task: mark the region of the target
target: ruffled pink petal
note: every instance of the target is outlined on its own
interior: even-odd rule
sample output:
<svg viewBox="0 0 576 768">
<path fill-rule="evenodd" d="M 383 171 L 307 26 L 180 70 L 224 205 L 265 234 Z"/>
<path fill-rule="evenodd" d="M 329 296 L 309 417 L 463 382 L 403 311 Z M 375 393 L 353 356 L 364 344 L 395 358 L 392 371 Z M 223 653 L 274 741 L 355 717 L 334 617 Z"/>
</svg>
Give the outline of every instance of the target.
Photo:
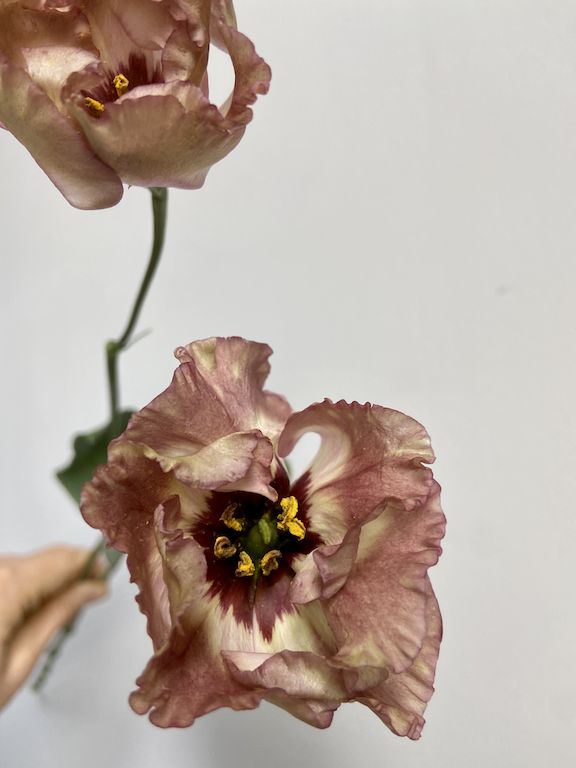
<svg viewBox="0 0 576 768">
<path fill-rule="evenodd" d="M 445 528 L 445 519 L 440 506 L 440 487 L 434 482 L 429 498 L 422 504 L 407 511 L 400 503 L 390 501 L 378 517 L 363 526 L 356 561 L 345 586 L 333 597 L 325 603 L 325 611 L 339 647 L 336 660 L 351 668 L 366 666 L 378 667 L 397 674 L 407 669 L 421 652 L 427 631 L 427 607 L 429 592 L 427 570 L 437 562 L 441 551 L 440 544 Z"/>
<path fill-rule="evenodd" d="M 117 70 L 129 60 L 131 55 L 142 55 L 142 49 L 127 32 L 118 13 L 118 9 L 114 0 L 91 0 L 85 6 L 85 13 L 90 23 L 92 39 L 100 54 L 100 58 L 104 64 L 112 70 Z M 154 4 L 146 0 L 142 3 L 143 7 Z M 152 43 L 153 49 L 158 47 Z"/>
<path fill-rule="evenodd" d="M 154 50 L 163 48 L 174 29 L 175 21 L 170 11 L 172 3 L 161 0 L 107 0 L 105 13 L 107 16 L 112 13 L 118 18 L 127 34 L 139 48 Z"/>
<path fill-rule="evenodd" d="M 24 7 L 22 3 L 12 2 L 0 5 L 0 52 L 12 63 L 24 67 L 26 54 L 32 49 L 39 47 L 64 47 L 87 51 L 94 55 L 97 51 L 91 40 L 88 22 L 81 10 L 73 8 L 63 12 L 52 9 Z"/>
<path fill-rule="evenodd" d="M 268 92 L 271 78 L 271 70 L 264 60 L 257 54 L 251 41 L 234 27 L 227 24 L 222 20 L 212 18 L 211 31 L 213 41 L 229 53 L 235 72 L 235 80 L 234 89 L 226 104 L 221 110 L 229 124 L 240 125 L 246 125 L 252 118 L 252 110 L 248 107 L 255 102 L 258 95 L 263 95 Z"/>
<path fill-rule="evenodd" d="M 249 491 L 262 494 L 275 501 L 277 494 L 269 484 L 272 478 L 271 467 L 274 456 L 272 444 L 258 429 L 251 432 L 235 433 L 218 438 L 204 448 L 195 446 L 195 452 L 187 455 L 170 456 L 163 455 L 147 447 L 143 447 L 144 455 L 157 461 L 165 472 L 172 472 L 177 479 L 191 487 L 205 489 L 225 491 Z"/>
<path fill-rule="evenodd" d="M 269 368 L 267 360 L 270 353 L 269 347 L 239 339 L 211 339 L 176 350 L 181 362 L 168 389 L 133 417 L 121 440 L 140 444 L 145 455 L 158 462 L 166 472 L 171 472 L 189 486 L 223 491 L 242 490 L 262 494 L 275 501 L 277 494 L 271 487 L 273 454 L 271 438 L 277 434 L 290 407 L 282 397 L 262 390 Z"/>
<path fill-rule="evenodd" d="M 242 430 L 258 428 L 275 443 L 292 411 L 291 407 L 284 396 L 263 389 L 270 372 L 269 358 L 272 353 L 271 348 L 265 344 L 248 341 L 238 337 L 229 338 L 212 338 L 192 343 L 175 351 L 175 355 L 181 364 L 189 362 L 194 364 L 203 380 L 225 401 L 228 410 L 235 423 Z"/>
<path fill-rule="evenodd" d="M 159 649 L 137 681 L 138 689 L 130 696 L 130 704 L 138 714 L 150 713 L 150 720 L 156 725 L 163 727 L 177 726 L 182 727 L 192 724 L 197 717 L 224 706 L 240 709 L 254 708 L 260 703 L 261 695 L 243 685 L 230 674 L 219 651 L 220 638 L 214 635 L 214 613 L 219 611 L 217 603 L 207 597 L 206 564 L 202 551 L 195 541 L 178 531 L 162 530 L 165 524 L 164 510 L 160 508 L 156 515 L 156 539 L 163 566 L 171 607 L 172 630 L 164 647 Z"/>
<path fill-rule="evenodd" d="M 112 206 L 119 202 L 123 194 L 123 188 L 119 177 L 92 152 L 72 122 L 61 114 L 53 103 L 22 69 L 11 66 L 6 60 L 0 59 L 0 120 L 16 139 L 22 143 L 68 201 L 77 208 L 94 209 Z"/>
<path fill-rule="evenodd" d="M 222 707 L 229 707 L 236 710 L 251 709 L 258 706 L 262 697 L 259 692 L 248 689 L 232 677 L 219 654 L 214 649 L 212 638 L 208 635 L 206 625 L 201 625 L 193 636 L 188 638 L 174 630 L 168 645 L 153 657 L 137 681 L 138 689 L 130 695 L 130 705 L 139 714 L 150 713 L 150 721 L 159 727 L 185 727 L 191 725 L 196 718 Z"/>
<path fill-rule="evenodd" d="M 198 86 L 205 92 L 202 85 L 206 72 L 208 61 L 209 44 L 205 34 L 205 29 L 199 25 L 192 26 L 189 24 L 179 23 L 167 41 L 162 54 L 162 72 L 166 81 L 183 80 Z"/>
<path fill-rule="evenodd" d="M 186 526 L 202 512 L 204 493 L 191 491 L 163 472 L 158 464 L 145 458 L 138 447 L 124 442 L 118 442 L 110 448 L 108 464 L 98 468 L 92 481 L 84 486 L 81 499 L 81 513 L 88 524 L 102 531 L 109 545 L 122 552 L 128 553 L 128 565 L 133 581 L 138 585 L 140 592 L 137 598 L 141 609 L 148 619 L 148 631 L 157 649 L 164 644 L 170 631 L 168 595 L 164 579 L 162 561 L 155 538 L 154 519 L 156 511 L 174 498 L 178 499 L 177 509 L 180 519 L 172 523 L 174 527 Z"/>
<path fill-rule="evenodd" d="M 342 671 L 334 667 L 325 659 L 315 654 L 307 652 L 284 651 L 272 654 L 258 654 L 259 663 L 253 670 L 245 667 L 250 660 L 245 658 L 256 654 L 247 654 L 222 652 L 234 677 L 248 687 L 263 691 L 265 699 L 285 709 L 300 719 L 319 728 L 325 728 L 330 725 L 334 712 L 348 696 Z"/>
<path fill-rule="evenodd" d="M 175 352 L 180 364 L 169 387 L 131 420 L 125 439 L 146 444 L 163 455 L 180 455 L 209 444 L 218 439 L 241 431 L 258 429 L 272 439 L 279 431 L 289 407 L 283 398 L 262 389 L 269 370 L 267 359 L 271 352 L 267 346 L 235 338 L 231 339 L 209 339 L 180 348 Z"/>
<path fill-rule="evenodd" d="M 332 702 L 298 699 L 283 693 L 279 689 L 266 694 L 265 700 L 283 709 L 291 715 L 304 722 L 320 729 L 328 728 L 332 722 L 334 714 L 340 703 Z"/>
<path fill-rule="evenodd" d="M 290 595 L 293 602 L 301 604 L 308 603 L 319 598 L 328 599 L 337 593 L 345 584 L 356 558 L 361 531 L 360 527 L 356 526 L 348 531 L 340 544 L 320 546 L 305 557 L 302 563 L 294 565 L 296 572 L 291 584 Z"/>
<path fill-rule="evenodd" d="M 160 186 L 191 189 L 201 186 L 210 167 L 228 154 L 240 142 L 245 126 L 228 128 L 217 108 L 210 104 L 200 88 L 191 84 L 175 82 L 152 88 L 140 87 L 130 91 L 117 101 L 106 104 L 106 111 L 98 118 L 85 109 L 82 97 L 69 102 L 69 109 L 81 126 L 89 143 L 97 155 L 115 170 L 125 183 L 141 186 Z"/>
<path fill-rule="evenodd" d="M 214 18 L 225 23 L 229 27 L 234 29 L 237 27 L 237 23 L 235 11 L 232 0 L 212 0 L 211 7 L 211 11 Z M 190 0 L 181 0 L 185 3 Z"/>
<path fill-rule="evenodd" d="M 433 480 L 431 471 L 421 465 L 435 461 L 428 434 L 419 423 L 402 413 L 375 405 L 341 402 L 336 403 L 326 400 L 291 416 L 280 438 L 278 450 L 281 457 L 286 457 L 301 437 L 308 432 L 317 432 L 322 439 L 319 451 L 309 471 L 296 485 L 305 495 L 309 506 L 308 514 L 313 529 L 329 544 L 339 544 L 349 528 L 364 522 L 389 498 L 399 499 L 406 509 L 411 509 L 427 498 Z"/>
<path fill-rule="evenodd" d="M 438 604 L 430 584 L 428 584 L 428 598 L 426 608 L 426 632 L 421 650 L 410 667 L 400 674 L 393 674 L 358 700 L 370 707 L 395 734 L 413 739 L 419 739 L 425 721 L 423 716 L 426 706 L 434 691 L 433 685 L 442 634 L 442 622 Z"/>
</svg>

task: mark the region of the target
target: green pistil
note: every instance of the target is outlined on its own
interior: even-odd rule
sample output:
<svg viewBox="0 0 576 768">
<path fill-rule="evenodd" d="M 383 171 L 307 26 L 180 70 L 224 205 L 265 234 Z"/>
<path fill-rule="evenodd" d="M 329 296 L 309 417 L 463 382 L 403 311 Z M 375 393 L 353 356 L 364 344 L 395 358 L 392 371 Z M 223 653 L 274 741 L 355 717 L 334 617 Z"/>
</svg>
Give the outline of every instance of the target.
<svg viewBox="0 0 576 768">
<path fill-rule="evenodd" d="M 268 511 L 256 524 L 252 526 L 244 537 L 240 540 L 242 549 L 249 554 L 254 563 L 258 563 L 263 556 L 270 550 L 275 548 L 278 541 L 278 533 L 275 519 Z"/>
</svg>

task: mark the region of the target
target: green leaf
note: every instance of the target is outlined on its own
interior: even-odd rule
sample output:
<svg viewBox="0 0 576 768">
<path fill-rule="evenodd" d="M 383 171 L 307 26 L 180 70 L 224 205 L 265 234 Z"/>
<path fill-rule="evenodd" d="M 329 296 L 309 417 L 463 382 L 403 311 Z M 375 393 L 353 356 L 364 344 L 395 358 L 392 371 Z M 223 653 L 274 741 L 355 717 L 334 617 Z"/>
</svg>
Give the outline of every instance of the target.
<svg viewBox="0 0 576 768">
<path fill-rule="evenodd" d="M 118 416 L 116 420 L 93 432 L 76 436 L 73 445 L 74 457 L 69 465 L 57 472 L 56 476 L 75 501 L 79 502 L 82 485 L 91 479 L 96 468 L 107 461 L 107 450 L 108 444 L 125 430 L 133 411 L 122 411 Z"/>
</svg>

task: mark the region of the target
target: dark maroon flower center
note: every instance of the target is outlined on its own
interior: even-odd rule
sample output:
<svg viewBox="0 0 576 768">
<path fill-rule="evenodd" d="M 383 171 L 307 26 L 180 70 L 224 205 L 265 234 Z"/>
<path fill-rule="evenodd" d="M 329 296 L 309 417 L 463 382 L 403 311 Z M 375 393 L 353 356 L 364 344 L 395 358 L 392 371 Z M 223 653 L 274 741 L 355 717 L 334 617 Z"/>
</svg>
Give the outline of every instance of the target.
<svg viewBox="0 0 576 768">
<path fill-rule="evenodd" d="M 294 561 L 299 556 L 306 555 L 322 543 L 319 535 L 309 530 L 308 507 L 305 495 L 305 484 L 299 483 L 294 489 L 290 489 L 288 479 L 282 469 L 273 484 L 278 493 L 278 500 L 273 502 L 261 495 L 247 492 L 213 493 L 209 499 L 207 511 L 190 532 L 204 549 L 207 565 L 207 577 L 210 595 L 218 597 L 223 610 L 232 609 L 237 620 L 250 626 L 255 613 L 264 636 L 270 636 L 277 617 L 293 609 L 289 596 L 289 586 L 294 574 Z"/>
<path fill-rule="evenodd" d="M 88 90 L 81 91 L 86 107 L 93 115 L 98 116 L 105 111 L 105 105 L 116 100 L 129 90 L 142 85 L 165 82 L 160 67 L 151 67 L 145 56 L 132 53 L 129 57 L 127 63 L 119 66 L 117 71 L 107 70 L 105 76 L 98 85 Z"/>
</svg>

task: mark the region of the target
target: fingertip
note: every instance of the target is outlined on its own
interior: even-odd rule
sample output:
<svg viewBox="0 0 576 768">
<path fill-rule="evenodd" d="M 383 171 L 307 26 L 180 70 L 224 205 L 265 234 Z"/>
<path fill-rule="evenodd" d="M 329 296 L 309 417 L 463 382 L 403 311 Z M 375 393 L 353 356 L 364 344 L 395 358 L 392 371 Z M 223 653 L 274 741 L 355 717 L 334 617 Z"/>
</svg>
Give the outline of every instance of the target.
<svg viewBox="0 0 576 768">
<path fill-rule="evenodd" d="M 73 571 L 81 568 L 89 556 L 90 550 L 85 548 L 66 544 L 55 544 L 37 551 L 31 556 L 37 558 L 42 561 L 48 566 L 65 563 L 68 570 Z"/>
<path fill-rule="evenodd" d="M 102 580 L 91 579 L 91 580 L 82 581 L 70 588 L 70 599 L 74 597 L 82 604 L 100 599 L 106 596 L 108 592 L 108 586 L 106 582 Z"/>
</svg>

